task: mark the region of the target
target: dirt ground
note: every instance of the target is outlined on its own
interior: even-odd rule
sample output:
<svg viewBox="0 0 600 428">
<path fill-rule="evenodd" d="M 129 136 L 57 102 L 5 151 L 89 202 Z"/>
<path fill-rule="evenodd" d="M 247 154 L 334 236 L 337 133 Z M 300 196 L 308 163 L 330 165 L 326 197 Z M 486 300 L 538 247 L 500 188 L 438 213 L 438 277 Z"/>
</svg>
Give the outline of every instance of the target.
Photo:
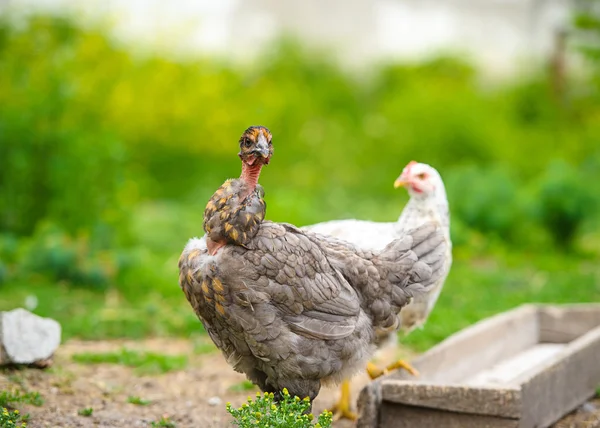
<svg viewBox="0 0 600 428">
<path fill-rule="evenodd" d="M 190 343 L 183 340 L 154 339 L 141 342 L 112 341 L 92 342 L 71 341 L 63 344 L 55 356 L 52 370 L 31 369 L 0 372 L 0 390 L 18 387 L 17 381 L 26 389 L 40 392 L 44 399 L 44 406 L 19 406 L 21 411 L 32 415 L 29 424 L 30 428 L 47 427 L 146 427 L 163 416 L 168 415 L 178 428 L 228 427 L 231 420 L 225 409 L 225 403 L 229 401 L 236 406 L 241 405 L 249 395 L 254 395 L 256 391 L 232 392 L 229 388 L 242 382 L 245 378 L 231 369 L 218 352 L 199 355 L 194 354 Z M 74 353 L 89 352 L 105 352 L 123 348 L 138 349 L 170 354 L 189 354 L 189 365 L 183 370 L 152 376 L 137 376 L 132 368 L 113 364 L 84 365 L 73 362 L 71 357 Z M 557 424 L 554 428 L 600 427 L 600 399 L 589 403 Z M 324 388 L 315 402 L 313 413 L 317 414 L 334 403 L 338 395 L 337 388 Z M 355 399 L 362 387 L 369 381 L 367 375 L 359 375 L 353 381 L 352 388 Z M 128 396 L 138 396 L 152 402 L 145 406 L 127 403 Z M 334 423 L 334 428 L 348 428 L 355 425 L 347 420 Z M 78 410 L 92 407 L 92 417 L 78 416 Z"/>
</svg>

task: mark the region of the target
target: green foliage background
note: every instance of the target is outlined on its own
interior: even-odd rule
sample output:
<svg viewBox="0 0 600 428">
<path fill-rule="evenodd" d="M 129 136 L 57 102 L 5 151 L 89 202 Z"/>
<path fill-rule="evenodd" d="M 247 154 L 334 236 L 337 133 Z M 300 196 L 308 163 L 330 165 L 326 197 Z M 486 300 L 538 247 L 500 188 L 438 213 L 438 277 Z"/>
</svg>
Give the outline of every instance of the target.
<svg viewBox="0 0 600 428">
<path fill-rule="evenodd" d="M 142 54 L 115 41 L 105 26 L 84 26 L 67 17 L 39 16 L 16 20 L 0 17 L 0 274 L 1 310 L 24 304 L 26 296 L 37 296 L 37 312 L 63 320 L 65 334 L 90 338 L 189 333 L 201 329 L 177 285 L 177 256 L 188 238 L 202 234 L 202 210 L 211 193 L 227 178 L 238 175 L 237 138 L 249 124 L 267 125 L 274 134 L 275 156 L 260 178 L 266 192 L 269 219 L 301 225 L 347 217 L 387 221 L 396 219 L 408 197 L 391 185 L 406 163 L 413 159 L 435 165 L 446 181 L 452 214 L 452 229 L 456 261 L 446 289 L 425 333 L 415 333 L 412 345 L 425 347 L 472 321 L 526 301 L 588 301 L 600 298 L 600 272 L 594 262 L 600 252 L 599 215 L 600 183 L 600 99 L 591 79 L 567 79 L 567 94 L 556 94 L 547 68 L 505 83 L 489 83 L 471 66 L 457 58 L 439 57 L 416 64 L 383 64 L 358 77 L 320 55 L 286 39 L 279 42 L 250 64 L 238 65 L 211 58 L 170 59 L 152 54 Z"/>
</svg>

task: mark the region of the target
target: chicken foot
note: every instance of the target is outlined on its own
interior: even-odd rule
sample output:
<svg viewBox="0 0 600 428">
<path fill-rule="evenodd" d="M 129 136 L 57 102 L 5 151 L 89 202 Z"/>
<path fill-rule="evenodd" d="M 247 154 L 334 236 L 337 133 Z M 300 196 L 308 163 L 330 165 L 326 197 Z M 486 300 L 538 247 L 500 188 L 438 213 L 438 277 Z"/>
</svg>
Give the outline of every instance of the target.
<svg viewBox="0 0 600 428">
<path fill-rule="evenodd" d="M 369 362 L 366 369 L 369 376 L 373 380 L 381 376 L 385 375 L 394 370 L 401 369 L 405 370 L 414 376 L 419 376 L 419 372 L 409 363 L 404 360 L 398 360 L 393 363 L 382 369 L 378 367 L 373 363 Z"/>
<path fill-rule="evenodd" d="M 340 419 L 348 419 L 354 421 L 357 419 L 357 414 L 351 411 L 351 400 L 350 381 L 346 379 L 343 382 L 341 386 L 341 393 L 340 398 L 336 404 L 329 410 L 333 415 L 333 420 L 336 421 Z"/>
</svg>

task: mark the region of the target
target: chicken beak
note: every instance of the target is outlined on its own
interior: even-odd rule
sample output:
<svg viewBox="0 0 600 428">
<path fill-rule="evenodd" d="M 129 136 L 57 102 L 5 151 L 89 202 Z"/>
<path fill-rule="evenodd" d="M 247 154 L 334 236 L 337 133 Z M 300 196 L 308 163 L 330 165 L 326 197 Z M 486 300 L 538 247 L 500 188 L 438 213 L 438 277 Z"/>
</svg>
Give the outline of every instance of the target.
<svg viewBox="0 0 600 428">
<path fill-rule="evenodd" d="M 257 156 L 259 156 L 263 158 L 268 158 L 270 154 L 270 152 L 268 146 L 263 144 L 259 143 L 256 147 L 251 153 Z"/>
<path fill-rule="evenodd" d="M 271 155 L 268 142 L 265 137 L 264 134 L 260 134 L 256 145 L 252 153 L 265 159 L 268 159 Z"/>
<path fill-rule="evenodd" d="M 264 148 L 261 147 L 259 151 L 259 154 L 264 158 L 268 158 L 270 156 L 270 152 L 268 147 L 264 147 Z"/>
<path fill-rule="evenodd" d="M 401 177 L 397 179 L 396 180 L 394 183 L 394 188 L 405 187 L 410 183 L 408 181 L 403 179 Z"/>
</svg>

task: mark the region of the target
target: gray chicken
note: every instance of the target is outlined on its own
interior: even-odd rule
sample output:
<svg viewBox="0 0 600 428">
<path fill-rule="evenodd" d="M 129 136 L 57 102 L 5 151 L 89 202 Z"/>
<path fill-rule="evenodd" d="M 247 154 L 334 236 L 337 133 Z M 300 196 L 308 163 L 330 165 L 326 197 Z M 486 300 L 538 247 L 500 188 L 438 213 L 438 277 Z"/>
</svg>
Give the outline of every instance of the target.
<svg viewBox="0 0 600 428">
<path fill-rule="evenodd" d="M 242 372 L 265 392 L 272 392 L 277 398 L 284 387 L 293 396 L 316 398 L 322 383 L 338 383 L 364 367 L 374 350 L 375 330 L 396 330 L 399 326 L 399 312 L 413 297 L 428 290 L 443 273 L 443 257 L 446 249 L 445 236 L 434 222 L 408 232 L 379 251 L 360 250 L 350 244 L 332 237 L 302 231 L 293 225 L 263 220 L 266 208 L 258 178 L 263 165 L 268 163 L 273 153 L 271 132 L 263 126 L 249 127 L 239 140 L 242 171 L 240 178 L 226 181 L 209 200 L 204 215 L 205 237 L 188 241 L 179 261 L 180 286 L 213 341 L 236 371 Z"/>
</svg>

